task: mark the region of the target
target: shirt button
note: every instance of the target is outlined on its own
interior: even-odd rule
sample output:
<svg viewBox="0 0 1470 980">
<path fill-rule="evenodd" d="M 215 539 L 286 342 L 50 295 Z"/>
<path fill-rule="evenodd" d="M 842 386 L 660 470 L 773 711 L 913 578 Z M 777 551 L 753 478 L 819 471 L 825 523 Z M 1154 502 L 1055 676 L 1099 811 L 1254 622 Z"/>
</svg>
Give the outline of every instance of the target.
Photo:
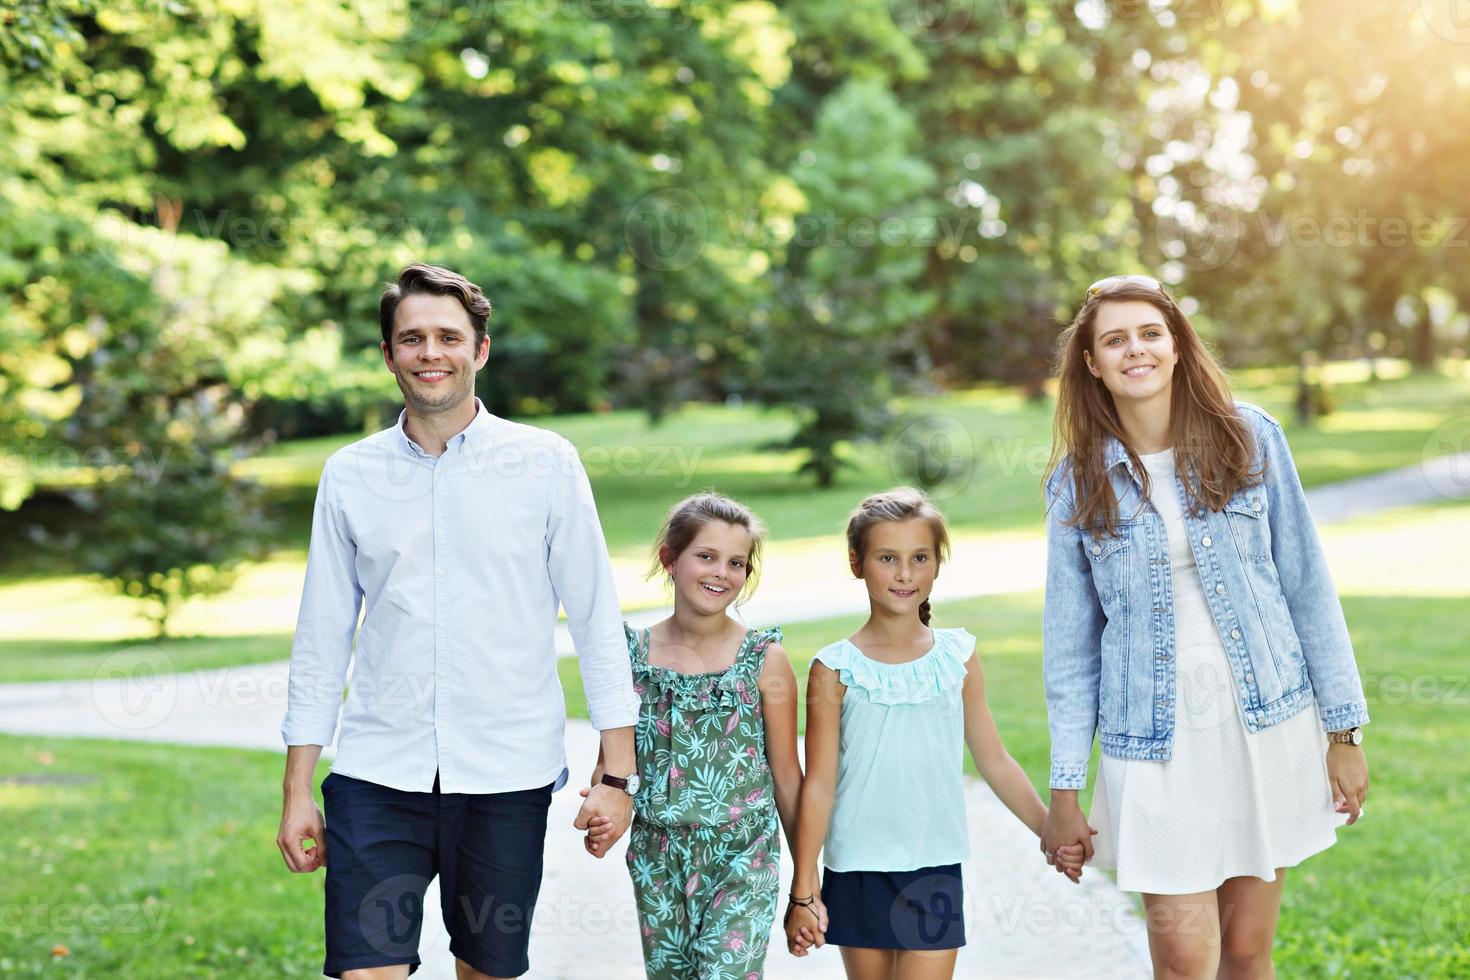
<svg viewBox="0 0 1470 980">
<path fill-rule="evenodd" d="M 446 575 L 446 569 L 440 568 L 436 570 L 436 575 L 441 578 Z"/>
<path fill-rule="evenodd" d="M 1240 639 L 1241 634 L 1238 629 L 1232 629 L 1231 634 L 1231 638 L 1236 640 Z"/>
<path fill-rule="evenodd" d="M 1224 594 L 1226 590 L 1225 586 L 1222 584 L 1217 584 L 1214 591 L 1218 594 Z"/>
<path fill-rule="evenodd" d="M 442 516 L 435 519 L 438 526 L 444 526 L 446 520 Z"/>
<path fill-rule="evenodd" d="M 1205 547 L 1210 547 L 1212 544 L 1212 539 L 1208 534 L 1202 538 L 1201 544 Z"/>
</svg>

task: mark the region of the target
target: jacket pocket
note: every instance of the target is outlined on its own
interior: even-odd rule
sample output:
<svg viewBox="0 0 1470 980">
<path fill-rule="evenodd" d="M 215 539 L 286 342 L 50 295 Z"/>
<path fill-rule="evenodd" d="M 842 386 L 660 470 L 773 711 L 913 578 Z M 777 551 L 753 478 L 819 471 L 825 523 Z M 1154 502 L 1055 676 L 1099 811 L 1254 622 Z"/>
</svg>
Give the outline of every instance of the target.
<svg viewBox="0 0 1470 980">
<path fill-rule="evenodd" d="M 1267 499 L 1264 487 L 1258 486 L 1241 489 L 1225 504 L 1224 511 L 1227 523 L 1238 553 L 1243 561 L 1255 563 L 1272 561 Z"/>
</svg>

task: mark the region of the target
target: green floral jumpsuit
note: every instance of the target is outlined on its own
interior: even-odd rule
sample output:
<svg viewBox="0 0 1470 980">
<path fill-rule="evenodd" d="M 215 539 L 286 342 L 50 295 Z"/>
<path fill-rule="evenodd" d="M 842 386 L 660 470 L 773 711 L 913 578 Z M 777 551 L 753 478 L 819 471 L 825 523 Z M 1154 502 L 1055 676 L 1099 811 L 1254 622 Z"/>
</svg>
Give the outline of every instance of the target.
<svg viewBox="0 0 1470 980">
<path fill-rule="evenodd" d="M 781 638 L 780 628 L 748 631 L 733 665 L 723 672 L 691 675 L 647 663 L 649 633 L 625 626 L 636 691 L 641 701 L 635 744 L 641 784 L 636 797 L 627 860 L 637 902 L 647 976 L 652 980 L 760 980 L 778 903 L 780 846 L 778 818 L 766 750 L 760 693 L 757 684 L 768 644 Z"/>
</svg>

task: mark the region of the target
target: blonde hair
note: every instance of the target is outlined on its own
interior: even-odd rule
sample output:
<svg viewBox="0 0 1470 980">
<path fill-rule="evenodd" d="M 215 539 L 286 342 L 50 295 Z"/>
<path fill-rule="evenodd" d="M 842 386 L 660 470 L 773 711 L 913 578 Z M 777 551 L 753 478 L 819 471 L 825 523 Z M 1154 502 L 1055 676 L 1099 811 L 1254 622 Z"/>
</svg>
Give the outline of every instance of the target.
<svg viewBox="0 0 1470 980">
<path fill-rule="evenodd" d="M 915 519 L 924 521 L 933 533 L 937 560 L 941 564 L 948 560 L 950 549 L 950 540 L 946 521 L 942 513 L 924 492 L 913 487 L 901 486 L 865 498 L 852 513 L 848 522 L 846 534 L 849 551 L 856 556 L 856 560 L 860 565 L 864 558 L 871 529 L 880 522 L 894 522 Z M 929 625 L 931 614 L 931 603 L 926 599 L 920 606 L 919 615 L 923 625 Z"/>
<path fill-rule="evenodd" d="M 652 578 L 665 570 L 663 558 L 666 548 L 675 561 L 689 546 L 702 528 L 713 522 L 722 522 L 744 528 L 750 535 L 751 545 L 747 560 L 747 577 L 736 599 L 737 606 L 754 592 L 759 578 L 761 549 L 766 529 L 758 517 L 746 506 L 714 491 L 706 491 L 688 497 L 676 504 L 671 509 L 654 543 L 653 562 L 647 577 Z"/>
</svg>

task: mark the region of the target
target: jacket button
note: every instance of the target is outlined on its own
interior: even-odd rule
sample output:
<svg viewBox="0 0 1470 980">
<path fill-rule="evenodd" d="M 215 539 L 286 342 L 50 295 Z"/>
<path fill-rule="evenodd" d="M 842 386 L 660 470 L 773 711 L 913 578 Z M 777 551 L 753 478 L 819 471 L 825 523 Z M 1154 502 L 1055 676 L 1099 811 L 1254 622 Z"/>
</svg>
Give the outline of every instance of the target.
<svg viewBox="0 0 1470 980">
<path fill-rule="evenodd" d="M 1253 510 L 1258 512 L 1262 509 L 1262 505 L 1259 501 L 1255 501 L 1252 506 Z"/>
<path fill-rule="evenodd" d="M 1241 634 L 1239 629 L 1232 629 L 1231 634 L 1231 638 L 1236 640 L 1240 639 Z"/>
<path fill-rule="evenodd" d="M 1208 534 L 1202 538 L 1201 544 L 1205 547 L 1210 547 L 1212 544 L 1212 539 Z"/>
<path fill-rule="evenodd" d="M 1092 547 L 1092 553 L 1095 555 L 1099 555 L 1101 551 L 1100 545 L 1095 543 Z"/>
<path fill-rule="evenodd" d="M 1218 594 L 1224 594 L 1226 590 L 1225 586 L 1222 584 L 1217 584 L 1214 591 Z"/>
</svg>

